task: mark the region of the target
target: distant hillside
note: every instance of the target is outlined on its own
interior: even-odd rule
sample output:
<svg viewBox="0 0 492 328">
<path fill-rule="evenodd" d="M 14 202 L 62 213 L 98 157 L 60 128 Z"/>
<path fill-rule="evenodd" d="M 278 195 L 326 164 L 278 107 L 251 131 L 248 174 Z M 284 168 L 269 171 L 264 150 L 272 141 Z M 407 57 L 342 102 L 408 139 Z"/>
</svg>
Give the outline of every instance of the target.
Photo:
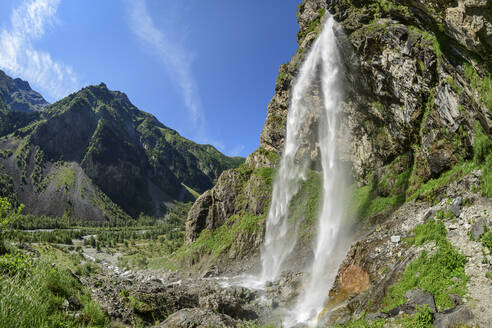
<svg viewBox="0 0 492 328">
<path fill-rule="evenodd" d="M 184 138 L 158 121 L 155 117 L 136 108 L 124 93 L 108 90 L 104 83 L 97 86 L 89 86 L 49 106 L 43 111 L 29 114 L 16 112 L 16 116 L 9 121 L 4 121 L 3 133 L 0 133 L 0 179 L 9 180 L 20 202 L 26 204 L 26 211 L 33 214 L 60 216 L 66 214 L 85 219 L 103 219 L 136 217 L 141 213 L 159 216 L 176 201 L 191 201 L 198 194 L 210 189 L 224 170 L 239 166 L 245 159 L 227 157 L 210 145 L 200 145 Z"/>
<path fill-rule="evenodd" d="M 28 112 L 42 109 L 49 104 L 39 93 L 31 89 L 29 83 L 18 78 L 13 79 L 0 70 L 0 110 L 4 109 Z"/>
</svg>

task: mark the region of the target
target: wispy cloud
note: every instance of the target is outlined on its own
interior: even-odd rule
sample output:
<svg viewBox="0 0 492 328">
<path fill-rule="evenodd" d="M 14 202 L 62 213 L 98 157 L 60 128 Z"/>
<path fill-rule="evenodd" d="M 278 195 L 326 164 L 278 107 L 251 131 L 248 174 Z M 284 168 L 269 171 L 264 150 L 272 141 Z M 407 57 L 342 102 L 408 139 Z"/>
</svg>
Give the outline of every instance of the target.
<svg viewBox="0 0 492 328">
<path fill-rule="evenodd" d="M 149 13 L 145 0 L 136 0 L 134 1 L 127 1 L 127 5 L 131 30 L 163 63 L 169 75 L 179 87 L 181 93 L 183 97 L 185 105 L 188 110 L 190 119 L 192 120 L 192 128 L 200 142 L 207 142 L 205 130 L 205 118 L 201 106 L 201 101 L 192 71 L 193 54 L 178 44 L 171 41 L 163 31 L 159 30 L 154 23 Z"/>
<path fill-rule="evenodd" d="M 48 52 L 37 50 L 33 43 L 42 38 L 47 28 L 53 26 L 60 0 L 26 0 L 11 13 L 11 26 L 0 31 L 0 68 L 15 76 L 19 76 L 27 80 L 42 91 L 48 98 L 57 99 L 67 95 L 78 87 L 78 79 L 71 67 L 53 59 Z"/>
<path fill-rule="evenodd" d="M 244 150 L 245 150 L 245 146 L 243 145 L 239 145 L 234 148 L 231 149 L 228 153 L 229 156 L 240 156 L 242 155 Z"/>
</svg>

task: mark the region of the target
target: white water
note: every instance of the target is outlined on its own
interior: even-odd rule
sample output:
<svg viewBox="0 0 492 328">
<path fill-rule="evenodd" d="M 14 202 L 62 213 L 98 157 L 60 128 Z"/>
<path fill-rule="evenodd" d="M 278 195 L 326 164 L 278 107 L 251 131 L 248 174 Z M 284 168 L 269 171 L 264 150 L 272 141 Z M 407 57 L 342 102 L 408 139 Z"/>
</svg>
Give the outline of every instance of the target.
<svg viewBox="0 0 492 328">
<path fill-rule="evenodd" d="M 337 150 L 336 134 L 342 96 L 340 72 L 340 60 L 334 32 L 335 24 L 333 18 L 329 16 L 319 37 L 315 42 L 302 67 L 293 89 L 291 105 L 287 120 L 287 132 L 284 151 L 273 189 L 272 203 L 267 219 L 265 242 L 262 254 L 263 269 L 261 283 L 278 279 L 285 261 L 296 245 L 297 225 L 289 221 L 289 204 L 299 189 L 300 180 L 305 179 L 309 159 L 296 159 L 302 142 L 299 132 L 306 123 L 307 114 L 312 110 L 319 115 L 319 129 L 318 140 L 310 141 L 319 143 L 320 149 L 323 180 L 323 190 L 322 207 L 318 221 L 316 242 L 313 247 L 314 261 L 309 271 L 309 279 L 305 282 L 304 290 L 297 303 L 287 316 L 283 325 L 288 327 L 300 323 L 314 323 L 322 310 L 336 274 L 337 267 L 333 252 L 337 244 L 344 212 L 344 187 L 343 170 L 336 158 Z M 321 84 L 322 103 L 317 107 L 305 97 L 320 80 Z"/>
</svg>

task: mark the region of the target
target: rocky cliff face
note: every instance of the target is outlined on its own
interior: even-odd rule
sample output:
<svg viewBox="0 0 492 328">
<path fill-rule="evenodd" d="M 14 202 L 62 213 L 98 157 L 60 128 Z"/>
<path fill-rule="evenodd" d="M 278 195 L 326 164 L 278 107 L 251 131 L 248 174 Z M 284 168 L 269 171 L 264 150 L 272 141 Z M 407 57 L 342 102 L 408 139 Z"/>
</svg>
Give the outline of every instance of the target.
<svg viewBox="0 0 492 328">
<path fill-rule="evenodd" d="M 321 16 L 326 10 L 332 13 L 343 29 L 338 38 L 346 73 L 346 101 L 343 121 L 344 129 L 350 136 L 350 155 L 355 180 L 366 185 L 374 178 L 381 179 L 378 169 L 389 164 L 400 155 L 410 153 L 408 161 L 415 160 L 412 177 L 418 184 L 438 175 L 460 161 L 470 157 L 473 132 L 478 121 L 489 134 L 492 128 L 491 115 L 490 62 L 492 27 L 490 2 L 484 1 L 368 1 L 304 1 L 300 7 L 298 15 L 300 30 L 298 35 L 299 51 L 288 64 L 281 67 L 275 95 L 268 109 L 267 120 L 261 136 L 261 147 L 281 153 L 285 131 L 285 119 L 293 80 L 299 65 L 299 58 L 309 47 L 319 31 Z"/>
<path fill-rule="evenodd" d="M 129 215 L 135 217 L 142 213 L 159 216 L 175 201 L 190 201 L 195 199 L 195 195 L 211 188 L 222 171 L 239 165 L 244 159 L 227 157 L 208 145 L 198 145 L 182 137 L 175 131 L 163 125 L 153 116 L 137 109 L 123 93 L 109 90 L 102 84 L 98 86 L 90 86 L 59 101 L 38 114 L 24 117 L 15 116 L 17 124 L 7 124 L 0 140 L 2 175 L 9 180 L 20 201 L 26 205 L 26 211 L 33 214 L 59 216 L 66 214 L 80 218 L 101 220 L 109 218 L 124 219 Z"/>
<path fill-rule="evenodd" d="M 343 158 L 351 163 L 354 181 L 370 189 L 370 199 L 386 200 L 396 207 L 410 197 L 419 197 L 419 188 L 432 178 L 436 178 L 459 163 L 473 158 L 474 135 L 483 129 L 488 137 L 492 131 L 492 98 L 491 61 L 492 13 L 490 1 L 473 0 L 461 1 L 348 1 L 306 0 L 299 6 L 298 19 L 300 29 L 298 36 L 299 49 L 289 62 L 280 67 L 274 96 L 267 108 L 267 117 L 260 139 L 260 148 L 248 157 L 246 164 L 249 168 L 270 167 L 275 164 L 269 159 L 281 153 L 285 135 L 286 120 L 292 86 L 303 59 L 319 32 L 327 12 L 334 16 L 341 29 L 337 31 L 338 41 L 345 72 L 345 89 L 346 95 L 341 123 L 341 133 L 350 136 L 348 143 L 343 144 Z M 189 215 L 189 241 L 205 227 L 211 228 L 224 222 L 224 218 L 238 213 L 237 208 L 227 206 L 219 215 L 209 216 L 207 225 L 196 224 L 200 213 L 210 213 L 210 196 L 200 198 Z M 225 176 L 215 188 L 227 189 L 234 185 L 234 180 Z M 245 194 L 243 189 L 232 189 L 228 192 L 237 198 Z M 225 202 L 216 198 L 213 207 Z"/>
</svg>

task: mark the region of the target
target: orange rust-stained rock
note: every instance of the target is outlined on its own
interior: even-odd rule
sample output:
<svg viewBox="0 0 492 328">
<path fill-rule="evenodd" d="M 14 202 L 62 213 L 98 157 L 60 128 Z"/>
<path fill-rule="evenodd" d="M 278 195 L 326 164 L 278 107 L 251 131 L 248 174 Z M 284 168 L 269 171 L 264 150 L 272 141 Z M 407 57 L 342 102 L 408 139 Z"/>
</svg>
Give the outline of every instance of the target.
<svg viewBox="0 0 492 328">
<path fill-rule="evenodd" d="M 349 265 L 342 269 L 340 273 L 340 280 L 343 288 L 347 293 L 352 294 L 360 294 L 367 290 L 370 285 L 369 274 L 357 265 Z"/>
</svg>

